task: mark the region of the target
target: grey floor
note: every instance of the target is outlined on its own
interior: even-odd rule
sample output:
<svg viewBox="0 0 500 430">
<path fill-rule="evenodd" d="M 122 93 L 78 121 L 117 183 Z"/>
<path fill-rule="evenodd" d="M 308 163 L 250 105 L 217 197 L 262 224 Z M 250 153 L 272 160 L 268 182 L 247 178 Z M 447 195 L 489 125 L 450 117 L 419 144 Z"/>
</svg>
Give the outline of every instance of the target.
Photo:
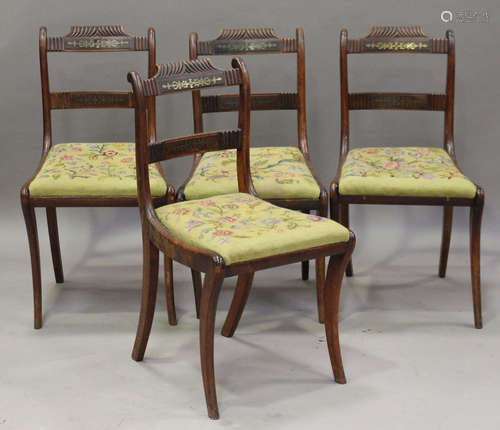
<svg viewBox="0 0 500 430">
<path fill-rule="evenodd" d="M 32 330 L 32 300 L 27 248 L 22 223 L 3 224 L 0 345 L 0 429 L 198 429 L 202 428 L 319 429 L 499 429 L 500 345 L 499 294 L 495 286 L 498 275 L 498 253 L 486 250 L 483 262 L 485 329 L 473 330 L 466 230 L 460 227 L 465 219 L 458 219 L 459 227 L 453 239 L 447 279 L 438 279 L 439 230 L 430 231 L 407 238 L 402 233 L 404 226 L 391 235 L 372 229 L 361 233 L 355 257 L 355 277 L 344 281 L 340 331 L 347 385 L 336 385 L 332 379 L 323 327 L 316 322 L 314 280 L 299 281 L 300 265 L 259 272 L 239 329 L 233 339 L 216 336 L 216 376 L 221 417 L 217 423 L 207 420 L 199 366 L 197 328 L 189 272 L 178 264 L 174 266 L 179 326 L 168 326 L 164 298 L 160 294 L 156 317 L 145 360 L 137 364 L 130 357 L 138 315 L 141 265 L 136 210 L 91 210 L 74 219 L 75 210 L 63 210 L 60 224 L 66 281 L 62 286 L 54 284 L 43 212 L 40 216 L 44 293 L 44 328 Z M 225 282 L 219 303 L 216 327 L 220 330 L 232 295 L 234 279 Z"/>
</svg>

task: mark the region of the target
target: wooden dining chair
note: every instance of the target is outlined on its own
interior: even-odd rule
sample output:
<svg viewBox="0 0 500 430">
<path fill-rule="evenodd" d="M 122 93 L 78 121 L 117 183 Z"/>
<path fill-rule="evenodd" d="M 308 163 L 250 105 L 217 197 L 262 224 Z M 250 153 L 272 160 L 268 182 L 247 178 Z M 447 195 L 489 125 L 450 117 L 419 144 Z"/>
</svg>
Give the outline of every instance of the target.
<svg viewBox="0 0 500 430">
<path fill-rule="evenodd" d="M 338 306 L 343 274 L 356 240 L 350 231 L 332 220 L 280 207 L 258 198 L 250 174 L 249 144 L 250 134 L 250 85 L 246 66 L 240 58 L 234 58 L 230 70 L 216 69 L 208 58 L 159 65 L 157 75 L 144 80 L 133 71 L 127 76 L 133 87 L 135 102 L 137 177 L 143 237 L 143 291 L 140 315 L 135 343 L 132 354 L 134 360 L 139 361 L 143 359 L 154 315 L 158 275 L 158 254 L 160 249 L 169 257 L 205 275 L 200 304 L 200 347 L 202 375 L 209 418 L 219 418 L 214 377 L 213 349 L 215 316 L 218 297 L 224 277 L 237 275 L 251 280 L 255 271 L 302 261 L 330 256 L 324 291 L 326 337 L 335 380 L 340 383 L 345 383 L 338 337 Z M 238 106 L 238 129 L 231 131 L 200 132 L 193 135 L 153 142 L 148 139 L 147 101 L 152 97 L 204 88 L 218 88 L 239 85 Z M 174 203 L 155 208 L 152 199 L 152 192 L 148 166 L 155 162 L 212 151 L 236 150 L 238 190 L 211 197 Z"/>
<path fill-rule="evenodd" d="M 459 167 L 455 152 L 454 135 L 455 40 L 453 31 L 447 30 L 445 38 L 431 38 L 424 34 L 422 27 L 373 27 L 366 37 L 358 39 L 349 39 L 346 29 L 341 30 L 340 37 L 341 138 L 340 155 L 336 177 L 331 184 L 330 194 L 331 204 L 331 217 L 349 227 L 349 204 L 429 205 L 443 206 L 444 213 L 439 272 L 440 277 L 445 277 L 450 243 L 453 206 L 470 206 L 470 250 L 475 328 L 482 328 L 480 281 L 480 234 L 484 197 L 484 190 L 464 176 Z M 447 58 L 446 89 L 444 94 L 404 93 L 350 93 L 348 89 L 348 54 L 361 54 L 365 53 L 446 54 Z M 443 149 L 423 147 L 386 147 L 349 149 L 349 110 L 369 110 L 373 109 L 422 110 L 444 112 L 444 134 Z M 352 277 L 352 262 L 348 263 L 346 274 Z"/>
<path fill-rule="evenodd" d="M 64 280 L 56 213 L 56 207 L 88 207 L 137 206 L 137 189 L 135 169 L 135 143 L 64 143 L 53 145 L 51 111 L 63 109 L 118 108 L 130 109 L 134 107 L 134 100 L 131 92 L 113 91 L 50 91 L 47 52 L 54 52 L 115 52 L 146 51 L 148 55 L 148 72 L 151 77 L 156 71 L 155 31 L 150 27 L 147 36 L 133 36 L 124 32 L 122 26 L 78 26 L 71 28 L 69 33 L 64 36 L 48 37 L 46 27 L 41 27 L 39 35 L 39 50 L 42 94 L 43 126 L 42 155 L 35 172 L 21 188 L 21 203 L 26 225 L 30 250 L 34 298 L 34 328 L 42 328 L 42 300 L 40 255 L 35 211 L 36 207 L 45 207 L 46 211 L 51 250 L 56 282 L 63 284 Z M 175 191 L 168 181 L 158 163 L 150 169 L 153 198 L 155 204 L 162 205 L 175 198 Z M 152 97 L 147 102 L 151 117 L 148 126 L 148 138 L 153 141 L 156 137 L 155 120 L 155 101 Z M 171 271 L 166 274 L 167 302 L 173 300 Z M 166 263 L 166 272 L 172 267 Z"/>
<path fill-rule="evenodd" d="M 297 28 L 295 38 L 280 38 L 272 28 L 247 28 L 243 29 L 223 29 L 214 40 L 200 41 L 197 33 L 191 33 L 189 39 L 189 59 L 196 59 L 202 56 L 262 55 L 275 54 L 294 54 L 297 58 L 297 92 L 287 93 L 252 93 L 251 98 L 251 111 L 293 110 L 297 112 L 298 145 L 257 147 L 250 148 L 251 164 L 251 171 L 256 190 L 262 198 L 276 205 L 305 212 L 316 211 L 319 216 L 328 216 L 328 195 L 314 172 L 310 158 L 307 133 L 305 67 L 305 52 L 304 33 L 302 28 Z M 237 190 L 236 151 L 219 151 L 195 155 L 190 175 L 179 189 L 177 195 L 178 200 L 190 200 L 204 198 Z M 198 133 L 204 131 L 203 115 L 209 113 L 237 111 L 239 107 L 237 94 L 211 95 L 202 96 L 197 89 L 192 95 L 193 107 L 194 131 Z M 228 318 L 239 318 L 247 300 L 251 285 L 243 280 L 237 287 Z M 318 311 L 318 320 L 323 323 L 322 291 L 325 273 L 325 261 L 320 257 L 316 262 L 316 280 Z M 193 284 L 199 298 L 201 283 L 200 274 L 192 272 Z M 309 262 L 305 260 L 302 264 L 302 279 L 307 280 L 309 276 Z"/>
</svg>

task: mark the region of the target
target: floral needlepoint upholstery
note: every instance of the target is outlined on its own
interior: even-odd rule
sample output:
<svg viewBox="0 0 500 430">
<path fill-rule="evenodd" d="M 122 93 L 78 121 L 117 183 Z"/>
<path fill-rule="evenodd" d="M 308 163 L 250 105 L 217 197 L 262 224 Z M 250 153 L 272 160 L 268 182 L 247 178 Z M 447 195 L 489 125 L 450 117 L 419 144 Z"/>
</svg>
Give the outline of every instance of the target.
<svg viewBox="0 0 500 430">
<path fill-rule="evenodd" d="M 29 187 L 30 196 L 48 197 L 53 196 L 85 196 L 128 197 L 137 195 L 137 189 L 135 161 L 135 143 L 65 143 L 56 145 L 51 148 L 41 169 Z M 164 196 L 166 192 L 166 184 L 155 165 L 150 165 L 150 178 L 152 197 Z"/>
<path fill-rule="evenodd" d="M 206 199 L 185 201 L 156 208 L 156 214 L 169 231 L 180 239 L 192 245 L 215 252 L 222 256 L 226 265 L 314 247 L 349 241 L 349 231 L 341 225 L 329 219 L 278 207 L 260 199 L 244 193 L 225 194 Z"/>
<path fill-rule="evenodd" d="M 342 170 L 339 186 L 339 192 L 343 195 L 411 196 L 428 197 L 474 198 L 476 191 L 476 186 L 459 171 L 445 150 L 438 148 L 416 147 L 398 147 L 390 148 L 386 147 L 376 148 L 368 147 L 349 151 Z"/>
<path fill-rule="evenodd" d="M 262 199 L 281 198 L 297 198 L 317 199 L 320 195 L 320 189 L 305 161 L 303 155 L 298 148 L 288 147 L 256 147 L 250 149 L 251 167 L 251 172 L 254 185 L 257 192 Z M 204 198 L 216 195 L 234 193 L 238 191 L 236 163 L 236 150 L 231 150 L 204 153 L 191 179 L 185 187 L 185 196 L 187 200 Z"/>
</svg>

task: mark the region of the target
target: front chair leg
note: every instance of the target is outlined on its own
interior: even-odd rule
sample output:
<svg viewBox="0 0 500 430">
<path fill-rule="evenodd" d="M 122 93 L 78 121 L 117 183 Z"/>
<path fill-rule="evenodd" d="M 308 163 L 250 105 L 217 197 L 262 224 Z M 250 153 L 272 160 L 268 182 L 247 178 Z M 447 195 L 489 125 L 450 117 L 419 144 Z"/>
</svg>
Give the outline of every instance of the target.
<svg viewBox="0 0 500 430">
<path fill-rule="evenodd" d="M 173 264 L 172 259 L 165 254 L 164 257 L 164 271 L 166 298 L 167 310 L 168 316 L 168 320 L 170 325 L 177 325 L 176 311 L 175 304 L 175 300 L 173 284 Z"/>
<path fill-rule="evenodd" d="M 325 307 L 325 329 L 330 359 L 335 381 L 340 384 L 345 384 L 346 380 L 343 367 L 338 334 L 338 315 L 340 296 L 343 276 L 351 254 L 354 243 L 351 248 L 345 255 L 337 255 L 330 257 L 325 285 L 324 297 Z"/>
<path fill-rule="evenodd" d="M 325 274 L 325 258 L 319 258 L 315 260 L 316 276 L 316 285 L 318 317 L 318 322 L 322 324 L 324 323 L 324 296 Z"/>
<path fill-rule="evenodd" d="M 349 228 L 349 205 L 347 204 L 341 204 L 340 207 L 340 221 L 342 225 L 343 225 L 347 228 Z M 353 272 L 352 259 L 350 259 L 346 267 L 346 276 L 350 277 L 353 276 Z"/>
<path fill-rule="evenodd" d="M 191 269 L 193 288 L 195 300 L 196 316 L 199 320 L 200 316 L 200 304 L 201 300 L 202 286 L 201 273 Z"/>
<path fill-rule="evenodd" d="M 254 276 L 254 272 L 239 275 L 235 291 L 228 314 L 221 332 L 222 335 L 226 337 L 232 337 L 237 327 L 240 320 L 248 298 L 249 296 Z"/>
<path fill-rule="evenodd" d="M 51 251 L 54 271 L 55 275 L 56 283 L 64 283 L 64 278 L 62 262 L 59 239 L 58 230 L 57 216 L 55 207 L 47 207 L 46 212 L 48 227 Z"/>
<path fill-rule="evenodd" d="M 143 240 L 143 282 L 140 314 L 135 342 L 132 354 L 132 358 L 136 361 L 142 361 L 145 352 L 153 321 L 157 293 L 159 262 L 159 250 L 146 236 Z"/>
<path fill-rule="evenodd" d="M 34 328 L 38 329 L 42 327 L 42 300 L 41 281 L 40 260 L 40 256 L 38 236 L 35 211 L 33 206 L 30 204 L 28 199 L 22 197 L 22 208 L 26 226 L 30 251 L 32 275 L 34 302 Z"/>
<path fill-rule="evenodd" d="M 223 269 L 218 265 L 208 271 L 205 276 L 201 297 L 200 316 L 200 352 L 202 376 L 208 413 L 208 416 L 212 419 L 218 419 L 219 415 L 216 393 L 214 369 L 214 331 L 217 301 L 224 277 Z"/>
<path fill-rule="evenodd" d="M 442 235 L 441 250 L 439 268 L 439 277 L 444 278 L 446 274 L 451 235 L 453 212 L 453 206 L 444 206 L 443 211 L 443 228 Z"/>
<path fill-rule="evenodd" d="M 482 321 L 481 298 L 480 275 L 480 239 L 482 216 L 484 202 L 482 198 L 480 198 L 478 203 L 471 207 L 470 212 L 470 252 L 471 268 L 472 288 L 474 315 L 475 328 L 479 329 L 483 326 Z"/>
</svg>

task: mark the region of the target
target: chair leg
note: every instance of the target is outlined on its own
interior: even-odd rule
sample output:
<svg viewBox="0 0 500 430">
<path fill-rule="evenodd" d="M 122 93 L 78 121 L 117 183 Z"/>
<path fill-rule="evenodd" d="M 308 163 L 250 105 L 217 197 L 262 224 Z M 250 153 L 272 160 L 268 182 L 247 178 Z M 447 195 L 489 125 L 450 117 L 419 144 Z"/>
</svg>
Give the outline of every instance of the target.
<svg viewBox="0 0 500 430">
<path fill-rule="evenodd" d="M 224 276 L 223 271 L 219 266 L 206 272 L 202 293 L 200 311 L 200 352 L 202 376 L 208 413 L 208 416 L 212 419 L 218 419 L 219 415 L 216 393 L 214 369 L 214 331 L 217 302 Z"/>
<path fill-rule="evenodd" d="M 301 262 L 301 279 L 304 280 L 304 281 L 309 279 L 309 260 Z M 307 210 L 306 210 L 301 211 L 306 214 L 310 212 Z"/>
<path fill-rule="evenodd" d="M 41 281 L 40 254 L 37 227 L 36 218 L 34 207 L 30 204 L 28 199 L 22 199 L 22 208 L 26 226 L 30 252 L 32 275 L 34 302 L 34 328 L 38 329 L 42 327 L 42 300 Z"/>
<path fill-rule="evenodd" d="M 196 313 L 196 318 L 199 319 L 200 317 L 200 307 L 202 290 L 202 286 L 201 273 L 191 269 L 192 278 L 195 301 Z"/>
<path fill-rule="evenodd" d="M 56 283 L 64 283 L 64 278 L 62 261 L 60 247 L 58 231 L 58 227 L 56 209 L 55 207 L 47 207 L 46 212 L 48 227 L 52 258 L 54 271 L 55 275 Z"/>
<path fill-rule="evenodd" d="M 347 228 L 349 228 L 349 205 L 347 204 L 341 204 L 340 207 L 340 220 L 341 224 L 345 226 Z M 353 276 L 353 273 L 352 258 L 348 263 L 346 267 L 346 276 L 350 277 Z"/>
<path fill-rule="evenodd" d="M 322 324 L 324 323 L 324 296 L 325 274 L 325 258 L 320 258 L 315 260 L 316 276 L 316 287 L 318 318 L 318 322 Z"/>
<path fill-rule="evenodd" d="M 442 235 L 441 250 L 439 268 L 439 277 L 444 278 L 446 274 L 451 235 L 452 224 L 453 214 L 453 206 L 444 206 L 443 211 L 443 228 Z"/>
<path fill-rule="evenodd" d="M 471 207 L 470 212 L 470 252 L 471 268 L 472 288 L 474 315 L 474 320 L 475 328 L 479 329 L 482 328 L 481 292 L 480 281 L 480 237 L 483 206 L 484 202 L 481 198 L 478 204 Z"/>
<path fill-rule="evenodd" d="M 143 282 L 140 314 L 135 342 L 132 354 L 132 358 L 136 361 L 142 361 L 145 352 L 153 321 L 156 301 L 158 280 L 159 260 L 159 251 L 147 237 L 143 237 Z"/>
<path fill-rule="evenodd" d="M 304 281 L 309 279 L 309 260 L 305 261 L 302 261 L 301 264 L 301 277 Z"/>
<path fill-rule="evenodd" d="M 237 327 L 249 296 L 254 276 L 254 273 L 246 273 L 238 277 L 237 285 L 226 320 L 222 329 L 221 334 L 226 337 L 232 337 Z"/>
<path fill-rule="evenodd" d="M 164 257 L 164 273 L 165 283 L 166 299 L 168 318 L 170 325 L 177 325 L 175 302 L 174 290 L 173 283 L 173 264 L 172 259 L 165 254 Z"/>
<path fill-rule="evenodd" d="M 325 307 L 325 329 L 330 359 L 335 381 L 340 384 L 345 384 L 346 380 L 343 367 L 338 332 L 338 315 L 340 296 L 343 276 L 351 254 L 352 250 L 343 255 L 335 256 L 330 257 L 325 285 L 324 295 Z"/>
</svg>

